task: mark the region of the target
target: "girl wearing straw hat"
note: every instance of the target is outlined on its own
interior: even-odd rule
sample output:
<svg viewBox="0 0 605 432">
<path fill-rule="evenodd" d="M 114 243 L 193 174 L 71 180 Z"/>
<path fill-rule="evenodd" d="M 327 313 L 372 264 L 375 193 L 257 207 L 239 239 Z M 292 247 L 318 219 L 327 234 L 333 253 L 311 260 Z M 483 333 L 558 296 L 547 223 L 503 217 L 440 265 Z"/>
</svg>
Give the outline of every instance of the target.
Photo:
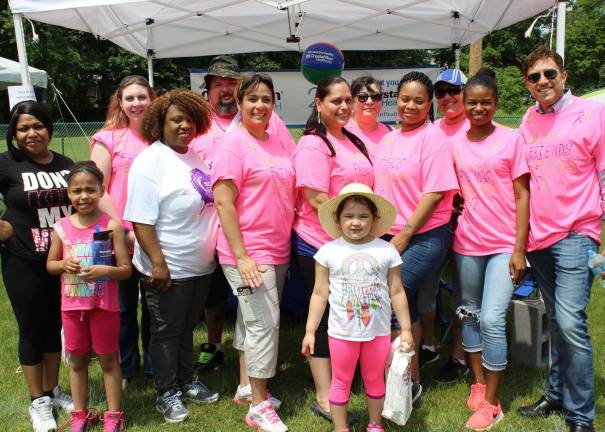
<svg viewBox="0 0 605 432">
<path fill-rule="evenodd" d="M 406 295 L 400 277 L 401 257 L 393 245 L 378 238 L 389 230 L 397 215 L 393 205 L 385 199 L 373 193 L 367 185 L 356 183 L 344 186 L 339 195 L 324 203 L 318 209 L 319 219 L 322 227 L 334 240 L 323 245 L 315 255 L 315 285 L 310 304 L 305 336 L 302 345 L 302 354 L 308 357 L 314 354 L 315 346 L 315 333 L 319 325 L 328 301 L 330 306 L 328 330 L 332 377 L 329 394 L 330 407 L 335 431 L 347 432 L 347 408 L 352 380 L 359 360 L 367 398 L 370 423 L 367 428 L 368 432 L 382 431 L 381 416 L 385 393 L 384 371 L 390 348 L 390 319 L 392 309 L 401 325 L 401 349 L 414 349 Z"/>
</svg>

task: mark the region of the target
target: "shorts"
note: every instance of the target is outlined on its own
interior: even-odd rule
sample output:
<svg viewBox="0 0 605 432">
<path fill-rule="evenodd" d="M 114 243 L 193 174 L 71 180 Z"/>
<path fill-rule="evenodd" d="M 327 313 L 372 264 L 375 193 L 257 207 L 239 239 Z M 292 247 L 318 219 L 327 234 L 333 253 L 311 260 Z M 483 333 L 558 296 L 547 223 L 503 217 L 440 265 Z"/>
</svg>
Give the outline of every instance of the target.
<svg viewBox="0 0 605 432">
<path fill-rule="evenodd" d="M 80 356 L 85 355 L 91 352 L 91 348 L 98 355 L 108 355 L 119 351 L 120 311 L 113 312 L 96 308 L 91 310 L 76 310 L 62 311 L 63 328 L 65 337 L 65 350 L 71 355 Z"/>
<path fill-rule="evenodd" d="M 280 316 L 280 300 L 288 269 L 288 264 L 274 265 L 262 265 L 267 270 L 261 274 L 262 286 L 251 290 L 247 287 L 243 290 L 244 285 L 240 273 L 235 265 L 222 264 L 225 274 L 234 294 L 238 299 L 238 307 L 233 346 L 237 350 L 245 352 L 246 369 L 249 377 L 262 379 L 270 378 L 275 375 L 278 355 Z"/>
</svg>

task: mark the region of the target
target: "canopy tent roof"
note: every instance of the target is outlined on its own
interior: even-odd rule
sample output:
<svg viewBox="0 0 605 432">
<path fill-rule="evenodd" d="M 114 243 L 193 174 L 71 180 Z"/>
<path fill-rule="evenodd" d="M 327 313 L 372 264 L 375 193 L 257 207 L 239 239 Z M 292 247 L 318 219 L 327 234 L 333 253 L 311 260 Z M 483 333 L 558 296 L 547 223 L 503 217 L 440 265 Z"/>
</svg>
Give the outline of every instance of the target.
<svg viewBox="0 0 605 432">
<path fill-rule="evenodd" d="M 0 89 L 4 89 L 8 86 L 17 85 L 21 85 L 20 63 L 4 58 L 0 57 Z M 37 69 L 30 66 L 29 71 L 32 83 L 36 87 L 46 88 L 47 86 L 48 77 L 46 71 Z"/>
<path fill-rule="evenodd" d="M 425 49 L 467 45 L 493 31 L 511 25 L 556 5 L 556 0 L 267 0 L 9 0 L 11 11 L 38 21 L 89 32 L 101 39 L 107 39 L 128 50 L 142 56 L 152 53 L 155 58 L 181 57 L 265 51 L 302 50 L 314 42 L 328 41 L 345 50 Z M 289 36 L 299 37 L 299 42 L 287 42 Z"/>
</svg>

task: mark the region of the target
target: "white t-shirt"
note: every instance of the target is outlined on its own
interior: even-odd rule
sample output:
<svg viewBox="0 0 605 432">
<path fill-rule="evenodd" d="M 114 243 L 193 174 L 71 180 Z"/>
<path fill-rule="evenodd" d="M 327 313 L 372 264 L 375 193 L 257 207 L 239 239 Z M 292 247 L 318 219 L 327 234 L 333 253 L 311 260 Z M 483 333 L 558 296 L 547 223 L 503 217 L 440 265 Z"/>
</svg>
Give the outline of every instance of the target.
<svg viewBox="0 0 605 432">
<path fill-rule="evenodd" d="M 394 246 L 386 241 L 376 238 L 370 242 L 362 244 L 352 244 L 340 237 L 323 245 L 313 257 L 321 265 L 329 269 L 329 300 L 330 308 L 328 324 L 328 334 L 335 338 L 353 341 L 367 341 L 379 336 L 390 335 L 391 305 L 387 277 L 389 269 L 402 265 L 401 258 Z"/>
<path fill-rule="evenodd" d="M 210 186 L 210 172 L 208 167 L 192 149 L 181 155 L 157 140 L 137 156 L 130 169 L 128 179 L 128 197 L 124 215 L 124 219 L 132 222 L 153 225 L 171 275 L 171 279 L 181 279 L 209 274 L 216 268 L 215 254 L 218 225 L 218 218 Z M 152 263 L 136 241 L 134 251 L 133 264 L 143 274 L 151 276 Z"/>
</svg>

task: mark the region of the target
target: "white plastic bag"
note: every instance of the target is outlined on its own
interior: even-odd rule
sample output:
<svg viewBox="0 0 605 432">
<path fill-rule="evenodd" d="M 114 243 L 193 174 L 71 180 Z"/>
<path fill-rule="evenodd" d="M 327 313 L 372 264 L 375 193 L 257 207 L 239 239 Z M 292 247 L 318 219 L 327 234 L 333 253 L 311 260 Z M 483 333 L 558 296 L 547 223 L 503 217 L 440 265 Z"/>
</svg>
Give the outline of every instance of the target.
<svg viewBox="0 0 605 432">
<path fill-rule="evenodd" d="M 406 424 L 412 412 L 412 391 L 411 368 L 411 358 L 415 352 L 403 352 L 398 349 L 400 343 L 398 336 L 391 345 L 391 353 L 389 362 L 387 363 L 386 376 L 386 392 L 384 405 L 382 416 L 401 426 Z"/>
</svg>

